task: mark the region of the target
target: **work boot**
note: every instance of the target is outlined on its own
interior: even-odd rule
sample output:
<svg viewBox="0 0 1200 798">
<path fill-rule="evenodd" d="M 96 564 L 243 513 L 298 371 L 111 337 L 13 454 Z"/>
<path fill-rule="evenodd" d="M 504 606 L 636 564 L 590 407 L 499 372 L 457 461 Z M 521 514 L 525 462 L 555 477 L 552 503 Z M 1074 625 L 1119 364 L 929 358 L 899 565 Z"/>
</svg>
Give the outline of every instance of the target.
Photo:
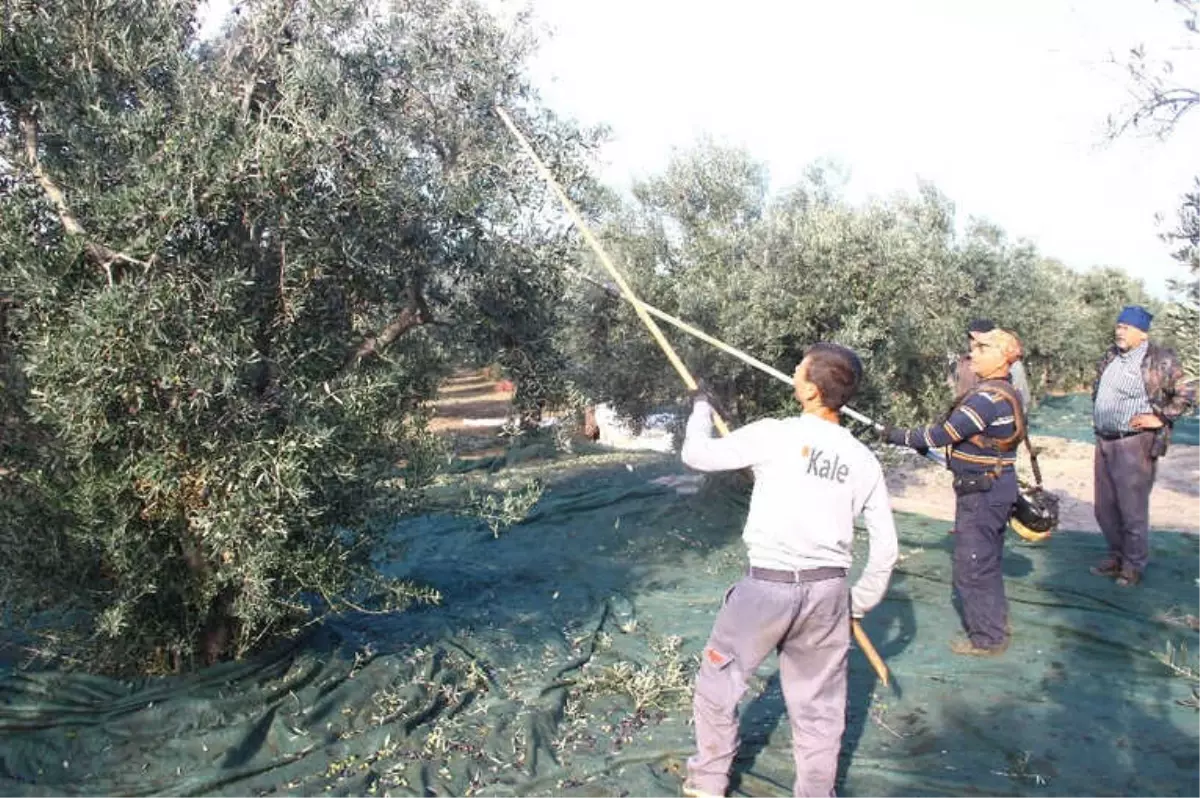
<svg viewBox="0 0 1200 798">
<path fill-rule="evenodd" d="M 1142 577 L 1141 573 L 1128 566 L 1124 566 L 1121 570 L 1114 583 L 1120 587 L 1133 587 L 1140 583 Z"/>
<path fill-rule="evenodd" d="M 949 643 L 950 651 L 955 654 L 967 656 L 986 657 L 1000 656 L 1009 648 L 1009 639 L 1007 638 L 999 645 L 992 647 L 983 647 L 975 645 L 968 637 L 957 637 Z"/>
<path fill-rule="evenodd" d="M 1122 568 L 1120 558 L 1115 555 L 1110 555 L 1096 565 L 1090 568 L 1090 573 L 1097 576 L 1116 577 L 1121 573 Z"/>
</svg>

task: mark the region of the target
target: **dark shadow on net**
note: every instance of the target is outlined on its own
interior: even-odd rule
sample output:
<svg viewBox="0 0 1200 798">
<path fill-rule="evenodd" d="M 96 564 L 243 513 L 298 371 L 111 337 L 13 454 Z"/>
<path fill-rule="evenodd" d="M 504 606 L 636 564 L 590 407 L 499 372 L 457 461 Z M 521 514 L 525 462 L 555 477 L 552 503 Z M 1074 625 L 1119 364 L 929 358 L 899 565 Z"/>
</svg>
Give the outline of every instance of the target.
<svg viewBox="0 0 1200 798">
<path fill-rule="evenodd" d="M 1030 548 L 1009 540 L 1006 559 L 1020 553 L 1034 561 L 1026 576 L 1006 579 L 1014 628 L 1013 645 L 1003 657 L 992 660 L 965 658 L 947 662 L 937 689 L 931 689 L 927 668 L 922 702 L 897 702 L 888 718 L 903 734 L 872 752 L 872 767 L 857 772 L 852 768 L 844 785 L 846 794 L 891 795 L 975 794 L 984 795 L 1200 795 L 1200 747 L 1195 708 L 1186 705 L 1195 683 L 1173 674 L 1153 657 L 1171 641 L 1195 650 L 1197 632 L 1169 618 L 1197 613 L 1198 546 L 1195 538 L 1167 533 L 1152 535 L 1153 557 L 1142 586 L 1124 590 L 1106 578 L 1092 576 L 1086 569 L 1105 553 L 1100 535 L 1063 533 L 1044 545 Z"/>
</svg>

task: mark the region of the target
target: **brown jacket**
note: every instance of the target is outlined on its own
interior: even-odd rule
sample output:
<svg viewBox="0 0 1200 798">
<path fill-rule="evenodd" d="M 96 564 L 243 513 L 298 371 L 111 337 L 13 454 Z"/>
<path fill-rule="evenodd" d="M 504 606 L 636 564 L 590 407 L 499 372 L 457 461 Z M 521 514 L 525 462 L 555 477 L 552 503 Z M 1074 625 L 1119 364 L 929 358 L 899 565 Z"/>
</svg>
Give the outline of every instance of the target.
<svg viewBox="0 0 1200 798">
<path fill-rule="evenodd" d="M 1195 383 L 1185 383 L 1182 368 L 1174 351 L 1150 342 L 1141 367 L 1142 374 L 1148 399 L 1154 413 L 1171 425 L 1195 405 L 1196 397 Z M 1098 362 L 1096 376 L 1092 389 L 1092 398 L 1095 402 L 1101 377 L 1108 366 L 1117 356 L 1120 351 L 1114 344 Z"/>
</svg>

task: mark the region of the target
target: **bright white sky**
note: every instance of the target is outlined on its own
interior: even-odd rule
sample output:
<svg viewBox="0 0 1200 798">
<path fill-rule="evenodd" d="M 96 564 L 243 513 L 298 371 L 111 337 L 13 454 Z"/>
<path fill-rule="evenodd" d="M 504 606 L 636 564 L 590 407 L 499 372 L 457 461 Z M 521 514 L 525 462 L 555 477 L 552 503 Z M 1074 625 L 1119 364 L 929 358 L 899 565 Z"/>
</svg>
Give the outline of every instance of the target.
<svg viewBox="0 0 1200 798">
<path fill-rule="evenodd" d="M 743 147 L 768 165 L 775 187 L 786 187 L 816 158 L 832 157 L 849 169 L 851 200 L 915 190 L 918 178 L 930 180 L 956 204 L 960 221 L 980 215 L 1078 269 L 1110 264 L 1142 277 L 1153 292 L 1165 296 L 1165 280 L 1182 272 L 1157 236 L 1174 218 L 1179 199 L 1200 169 L 1200 110 L 1166 142 L 1133 136 L 1108 144 L 1103 137 L 1105 118 L 1129 101 L 1129 80 L 1109 59 L 1139 44 L 1174 61 L 1181 85 L 1200 87 L 1200 55 L 1181 24 L 1181 15 L 1168 0 L 1009 0 L 1002 2 L 930 0 L 632 0 L 484 0 L 504 16 L 530 4 L 545 41 L 532 66 L 532 77 L 550 106 L 587 124 L 607 123 L 613 136 L 603 153 L 602 178 L 618 187 L 663 168 L 673 149 L 687 148 L 703 136 Z M 210 26 L 230 0 L 211 0 Z"/>
</svg>

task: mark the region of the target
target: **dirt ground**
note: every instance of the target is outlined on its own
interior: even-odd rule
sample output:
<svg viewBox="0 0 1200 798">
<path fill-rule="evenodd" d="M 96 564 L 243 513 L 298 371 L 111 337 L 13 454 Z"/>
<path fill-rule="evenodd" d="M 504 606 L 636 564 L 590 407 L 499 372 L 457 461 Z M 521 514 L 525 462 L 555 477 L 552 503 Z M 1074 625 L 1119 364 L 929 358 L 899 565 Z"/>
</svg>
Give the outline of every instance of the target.
<svg viewBox="0 0 1200 798">
<path fill-rule="evenodd" d="M 1093 444 L 1059 438 L 1032 436 L 1031 441 L 1039 451 L 1039 462 L 1046 487 L 1060 497 L 1060 529 L 1099 532 L 1093 512 Z M 1152 528 L 1200 534 L 1200 446 L 1173 446 L 1160 461 L 1151 500 L 1150 518 Z M 953 519 L 953 503 L 949 472 L 940 466 L 915 455 L 905 457 L 902 467 L 888 470 L 888 481 L 894 509 L 946 520 Z M 1028 457 L 1022 451 L 1020 469 L 1022 477 L 1029 478 Z"/>
<path fill-rule="evenodd" d="M 458 457 L 467 459 L 484 457 L 503 453 L 505 444 L 501 431 L 502 421 L 508 414 L 513 393 L 511 384 L 497 382 L 482 371 L 464 371 L 455 374 L 442 385 L 438 398 L 433 404 L 434 415 L 429 429 L 447 438 Z"/>
<path fill-rule="evenodd" d="M 436 403 L 432 429 L 449 437 L 456 452 L 467 459 L 503 453 L 505 441 L 500 434 L 500 421 L 506 416 L 512 396 L 512 386 L 494 381 L 483 372 L 460 372 L 446 382 Z M 1093 513 L 1093 446 L 1088 443 L 1035 435 L 1031 441 L 1037 449 L 1045 486 L 1060 497 L 1060 529 L 1099 532 Z M 1156 482 L 1151 498 L 1151 524 L 1154 529 L 1179 531 L 1200 535 L 1200 447 L 1174 446 L 1160 462 Z M 894 509 L 952 521 L 953 501 L 949 473 L 943 468 L 914 454 L 898 457 L 895 465 L 888 467 L 888 480 Z M 1022 454 L 1022 475 L 1028 477 L 1028 457 Z"/>
</svg>

